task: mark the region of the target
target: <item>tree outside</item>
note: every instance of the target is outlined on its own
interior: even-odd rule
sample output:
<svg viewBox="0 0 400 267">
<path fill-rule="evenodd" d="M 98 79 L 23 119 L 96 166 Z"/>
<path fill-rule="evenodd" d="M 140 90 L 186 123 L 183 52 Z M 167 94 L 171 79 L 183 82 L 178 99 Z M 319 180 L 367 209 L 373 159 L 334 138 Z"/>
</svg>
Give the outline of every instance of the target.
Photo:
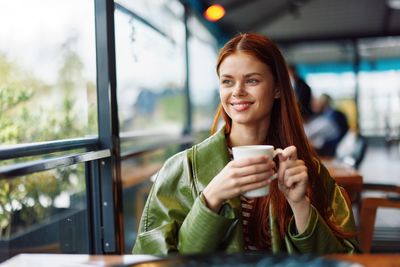
<svg viewBox="0 0 400 267">
<path fill-rule="evenodd" d="M 74 47 L 78 38 L 77 36 L 72 36 L 66 40 L 60 49 L 62 58 L 56 84 L 48 84 L 36 77 L 30 72 L 7 58 L 6 54 L 0 51 L 0 147 L 8 145 L 83 137 L 97 133 L 97 115 L 96 84 L 82 76 L 84 66 Z M 8 180 L 0 180 L 0 239 L 7 239 L 29 227 L 39 223 L 50 217 L 54 206 L 58 202 L 69 203 L 71 195 L 85 193 L 84 163 L 67 167 L 41 172 Z M 7 160 L 7 164 L 28 159 Z M 45 158 L 52 155 L 44 155 Z"/>
</svg>

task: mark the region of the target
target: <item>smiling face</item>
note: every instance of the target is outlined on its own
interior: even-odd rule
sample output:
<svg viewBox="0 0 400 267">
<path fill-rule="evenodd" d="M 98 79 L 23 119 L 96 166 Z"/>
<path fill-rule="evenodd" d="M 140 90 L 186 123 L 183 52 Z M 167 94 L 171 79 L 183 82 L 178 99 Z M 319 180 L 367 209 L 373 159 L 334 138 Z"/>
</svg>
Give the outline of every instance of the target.
<svg viewBox="0 0 400 267">
<path fill-rule="evenodd" d="M 219 66 L 220 92 L 221 103 L 225 111 L 232 120 L 232 128 L 237 124 L 250 127 L 259 127 L 260 123 L 265 123 L 269 126 L 270 116 L 274 100 L 279 97 L 279 92 L 270 69 L 268 66 L 253 56 L 242 52 L 237 52 L 226 57 Z"/>
</svg>

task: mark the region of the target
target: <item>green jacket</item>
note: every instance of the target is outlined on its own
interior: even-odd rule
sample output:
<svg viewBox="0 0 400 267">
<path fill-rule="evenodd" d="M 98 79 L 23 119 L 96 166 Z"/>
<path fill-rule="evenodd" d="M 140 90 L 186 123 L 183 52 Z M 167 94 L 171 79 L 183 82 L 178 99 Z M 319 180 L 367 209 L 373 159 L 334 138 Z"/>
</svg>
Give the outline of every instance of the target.
<svg viewBox="0 0 400 267">
<path fill-rule="evenodd" d="M 221 170 L 230 161 L 226 143 L 224 131 L 220 130 L 219 132 L 189 149 L 179 153 L 169 159 L 158 173 L 145 205 L 138 232 L 137 239 L 132 253 L 139 254 L 146 254 L 163 255 L 175 252 L 183 254 L 222 251 L 229 253 L 240 252 L 244 250 L 241 217 L 241 203 L 238 197 L 230 200 L 223 206 L 218 215 L 207 208 L 201 193 L 207 185 Z M 354 238 L 346 239 L 336 237 L 314 207 L 312 208 L 308 224 L 304 233 L 297 235 L 288 232 L 284 239 L 280 238 L 276 218 L 270 205 L 270 225 L 272 249 L 273 253 L 285 252 L 292 253 L 314 253 L 318 254 L 337 253 L 349 253 L 358 252 L 358 243 Z M 334 213 L 331 219 L 344 229 L 351 232 L 356 231 L 352 210 L 347 204 L 341 190 L 331 177 L 325 167 L 320 164 L 320 178 L 325 179 L 329 189 L 329 197 L 332 201 L 332 206 Z M 288 229 L 292 229 L 294 223 L 292 218 Z"/>
</svg>

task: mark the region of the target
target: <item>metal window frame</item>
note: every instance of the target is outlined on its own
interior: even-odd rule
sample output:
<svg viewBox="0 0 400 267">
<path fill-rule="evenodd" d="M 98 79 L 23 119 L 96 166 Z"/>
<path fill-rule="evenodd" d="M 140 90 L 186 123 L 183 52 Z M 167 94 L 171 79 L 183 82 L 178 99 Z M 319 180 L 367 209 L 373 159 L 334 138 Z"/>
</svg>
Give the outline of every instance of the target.
<svg viewBox="0 0 400 267">
<path fill-rule="evenodd" d="M 62 155 L 40 160 L 28 160 L 19 164 L 13 164 L 0 167 L 0 179 L 13 179 L 19 176 L 81 163 L 85 163 L 85 169 L 89 238 L 89 250 L 91 254 L 120 254 L 124 252 L 123 216 L 122 199 L 121 160 L 140 155 L 149 150 L 166 147 L 172 143 L 184 146 L 193 143 L 191 111 L 189 88 L 188 47 L 187 41 L 188 37 L 187 21 L 188 11 L 188 6 L 182 2 L 185 10 L 184 24 L 186 29 L 185 34 L 185 63 L 186 72 L 185 91 L 187 104 L 186 109 L 186 119 L 184 123 L 184 130 L 181 136 L 170 136 L 164 135 L 160 142 L 156 142 L 145 147 L 136 147 L 132 150 L 122 154 L 120 150 L 120 139 L 117 98 L 114 13 L 117 4 L 108 0 L 94 0 L 96 59 L 96 64 L 98 120 L 98 137 L 80 138 L 6 146 L 0 147 L 0 160 L 5 160 L 33 156 L 41 156 L 56 152 L 66 152 Z M 75 149 L 85 149 L 83 153 L 71 153 Z M 138 140 L 138 136 L 130 136 L 125 139 Z M 148 137 L 152 133 L 141 136 Z"/>
<path fill-rule="evenodd" d="M 121 253 L 123 249 L 123 243 L 121 207 L 121 184 L 119 164 L 120 159 L 119 152 L 119 134 L 116 92 L 114 33 L 114 1 L 102 0 L 94 1 L 96 57 L 97 97 L 98 105 L 98 138 L 81 138 L 7 146 L 0 147 L 0 160 L 12 159 L 31 156 L 39 156 L 55 152 L 67 152 L 62 156 L 39 160 L 29 160 L 23 163 L 6 165 L 0 168 L 0 179 L 13 179 L 19 176 L 81 163 L 85 163 L 85 170 L 87 199 L 89 239 L 89 250 L 91 254 Z M 68 153 L 74 149 L 86 149 L 84 153 Z"/>
<path fill-rule="evenodd" d="M 102 237 L 102 249 L 104 253 L 121 253 L 124 249 L 123 233 L 122 198 L 122 185 L 120 169 L 120 154 L 118 113 L 116 83 L 115 43 L 114 22 L 114 1 L 102 0 L 95 0 L 95 7 L 96 56 L 97 70 L 97 86 L 98 108 L 98 120 L 100 149 L 111 149 L 111 157 L 102 160 L 99 169 L 99 182 L 102 225 L 94 226 L 100 228 L 102 235 L 96 237 L 97 242 L 100 237 Z M 95 184 L 93 188 L 97 188 Z"/>
<path fill-rule="evenodd" d="M 70 150 L 74 149 L 87 148 L 95 148 L 98 144 L 98 138 L 75 138 L 77 139 L 58 140 L 45 142 L 24 144 L 4 146 L 4 148 L 0 149 L 0 160 L 4 160 L 17 158 L 24 157 L 42 155 L 47 153 L 51 153 Z"/>
<path fill-rule="evenodd" d="M 74 154 L 58 157 L 48 159 L 31 161 L 27 162 L 19 163 L 6 166 L 0 167 L 0 179 L 6 180 L 7 179 L 14 179 L 15 177 L 32 174 L 32 173 L 44 171 L 73 165 L 81 163 L 103 159 L 110 157 L 111 153 L 109 149 L 102 149 L 104 150 L 92 151 L 82 153 Z"/>
</svg>

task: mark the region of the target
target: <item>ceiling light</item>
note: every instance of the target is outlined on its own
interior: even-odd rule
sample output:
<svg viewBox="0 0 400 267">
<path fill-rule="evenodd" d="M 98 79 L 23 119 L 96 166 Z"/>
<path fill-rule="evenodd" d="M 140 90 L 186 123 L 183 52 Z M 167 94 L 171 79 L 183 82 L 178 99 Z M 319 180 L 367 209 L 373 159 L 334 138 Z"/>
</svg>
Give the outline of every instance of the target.
<svg viewBox="0 0 400 267">
<path fill-rule="evenodd" d="M 208 7 L 204 13 L 205 18 L 210 21 L 214 22 L 217 21 L 222 18 L 225 14 L 225 9 L 220 5 L 216 4 Z"/>
<path fill-rule="evenodd" d="M 393 9 L 400 9 L 400 0 L 387 0 L 386 2 L 388 7 L 392 8 Z"/>
</svg>

